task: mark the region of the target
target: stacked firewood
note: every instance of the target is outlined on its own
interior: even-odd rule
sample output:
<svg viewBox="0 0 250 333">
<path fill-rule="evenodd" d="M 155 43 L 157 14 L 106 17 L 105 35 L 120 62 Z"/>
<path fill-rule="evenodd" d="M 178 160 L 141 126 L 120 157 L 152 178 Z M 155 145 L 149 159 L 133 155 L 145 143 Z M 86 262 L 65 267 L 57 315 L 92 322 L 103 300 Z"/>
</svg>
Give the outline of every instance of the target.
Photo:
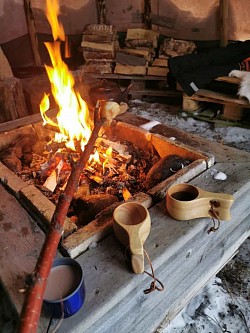
<svg viewBox="0 0 250 333">
<path fill-rule="evenodd" d="M 83 56 L 85 61 L 82 67 L 83 72 L 92 73 L 104 74 L 105 73 L 112 73 L 113 71 L 116 52 L 119 48 L 118 36 L 115 27 L 111 25 L 99 24 L 90 24 L 85 27 L 82 38 L 81 47 L 83 52 Z"/>
<path fill-rule="evenodd" d="M 159 53 L 160 57 L 165 58 L 173 57 L 187 54 L 194 53 L 196 50 L 196 46 L 194 42 L 190 41 L 181 40 L 177 40 L 172 38 L 165 38 L 160 48 Z"/>
<path fill-rule="evenodd" d="M 158 44 L 159 33 L 152 30 L 142 29 L 128 29 L 127 32 L 125 42 L 125 48 L 119 50 L 116 55 L 116 60 L 115 73 L 130 75 L 145 75 L 149 64 L 152 60 L 155 55 L 155 50 Z"/>
<path fill-rule="evenodd" d="M 169 71 L 168 66 L 168 58 L 186 54 L 195 52 L 196 48 L 196 46 L 194 42 L 182 40 L 176 40 L 172 38 L 166 38 L 160 46 L 159 49 L 159 53 L 157 58 L 155 58 L 151 65 L 148 69 L 148 75 L 166 76 Z"/>
</svg>

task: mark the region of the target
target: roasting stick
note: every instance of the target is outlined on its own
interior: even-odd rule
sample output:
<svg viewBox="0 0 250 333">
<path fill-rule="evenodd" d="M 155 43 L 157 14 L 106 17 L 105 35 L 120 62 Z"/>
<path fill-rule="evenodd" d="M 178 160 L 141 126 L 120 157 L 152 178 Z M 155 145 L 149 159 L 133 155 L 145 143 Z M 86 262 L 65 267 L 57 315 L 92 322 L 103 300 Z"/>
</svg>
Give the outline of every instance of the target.
<svg viewBox="0 0 250 333">
<path fill-rule="evenodd" d="M 47 281 L 57 249 L 59 242 L 64 231 L 64 221 L 74 194 L 78 187 L 79 180 L 81 173 L 93 151 L 95 142 L 98 136 L 98 134 L 105 120 L 110 120 L 110 113 L 105 115 L 105 110 L 101 110 L 99 107 L 99 102 L 98 100 L 94 113 L 94 128 L 87 144 L 77 164 L 73 168 L 64 192 L 60 196 L 53 215 L 49 231 L 44 243 L 34 271 L 31 276 L 31 282 L 27 288 L 26 296 L 21 313 L 20 318 L 18 332 L 21 333 L 33 333 L 37 332 L 37 328 L 43 301 L 43 298 Z M 116 112 L 113 115 L 114 118 L 117 114 Z"/>
</svg>

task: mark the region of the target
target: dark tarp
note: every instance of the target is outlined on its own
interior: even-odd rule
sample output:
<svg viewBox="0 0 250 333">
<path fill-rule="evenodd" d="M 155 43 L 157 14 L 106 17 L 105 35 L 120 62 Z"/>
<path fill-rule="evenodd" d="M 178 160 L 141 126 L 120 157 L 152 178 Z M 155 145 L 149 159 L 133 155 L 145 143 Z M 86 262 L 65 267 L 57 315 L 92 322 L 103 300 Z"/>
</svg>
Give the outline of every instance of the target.
<svg viewBox="0 0 250 333">
<path fill-rule="evenodd" d="M 234 69 L 240 69 L 240 63 L 250 56 L 250 40 L 242 42 L 237 42 L 230 44 L 226 47 L 216 48 L 205 53 L 195 54 L 189 54 L 172 58 L 169 59 L 169 65 L 170 73 L 177 81 L 181 86 L 185 93 L 186 93 L 190 96 L 196 92 L 196 91 L 205 87 L 215 79 L 220 76 L 226 76 Z"/>
</svg>

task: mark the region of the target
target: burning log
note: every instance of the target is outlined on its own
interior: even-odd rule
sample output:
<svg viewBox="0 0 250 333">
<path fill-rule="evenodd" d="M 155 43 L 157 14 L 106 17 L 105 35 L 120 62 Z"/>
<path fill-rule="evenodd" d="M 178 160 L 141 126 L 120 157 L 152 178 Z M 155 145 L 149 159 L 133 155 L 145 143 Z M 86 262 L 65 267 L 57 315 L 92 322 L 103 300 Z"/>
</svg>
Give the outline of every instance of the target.
<svg viewBox="0 0 250 333">
<path fill-rule="evenodd" d="M 118 198 L 114 195 L 106 194 L 96 194 L 92 195 L 87 195 L 80 197 L 77 199 L 72 201 L 72 204 L 74 212 L 77 215 L 78 219 L 78 223 L 82 225 L 83 226 L 87 224 L 96 217 L 96 215 L 102 211 L 102 210 L 116 202 L 118 202 Z"/>
<path fill-rule="evenodd" d="M 145 184 L 144 184 L 147 190 L 148 190 L 153 187 L 157 184 L 166 179 L 187 165 L 190 164 L 190 161 L 180 156 L 176 155 L 169 155 L 162 158 L 156 163 L 155 163 L 149 171 L 146 177 Z"/>
<path fill-rule="evenodd" d="M 56 167 L 50 175 L 46 180 L 43 186 L 50 190 L 51 192 L 55 192 L 54 191 L 58 183 L 58 181 L 59 175 L 63 166 L 63 160 L 60 160 L 60 161 Z"/>
</svg>

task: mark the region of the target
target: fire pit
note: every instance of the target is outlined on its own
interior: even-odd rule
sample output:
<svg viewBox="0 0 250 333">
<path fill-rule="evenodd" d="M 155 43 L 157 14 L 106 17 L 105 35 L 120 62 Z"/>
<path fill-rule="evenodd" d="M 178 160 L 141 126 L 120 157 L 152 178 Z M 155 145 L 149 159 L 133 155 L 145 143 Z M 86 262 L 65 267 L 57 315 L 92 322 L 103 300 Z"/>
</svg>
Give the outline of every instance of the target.
<svg viewBox="0 0 250 333">
<path fill-rule="evenodd" d="M 157 177 L 153 180 L 143 176 L 143 182 L 133 194 L 130 189 L 124 186 L 119 189 L 119 180 L 113 187 L 113 191 L 117 186 L 117 193 L 129 192 L 125 196 L 125 200 L 134 201 L 139 201 L 148 208 L 165 197 L 166 191 L 169 186 L 175 183 L 186 182 L 193 178 L 214 164 L 214 157 L 207 154 L 157 134 L 151 134 L 143 129 L 117 121 L 113 121 L 111 125 L 107 127 L 101 138 L 97 139 L 97 146 L 103 141 L 113 145 L 115 151 L 118 146 L 123 147 L 124 142 L 133 146 L 133 149 L 155 158 L 154 165 Z M 112 203 L 103 205 L 107 207 L 92 216 L 88 224 L 84 225 L 70 216 L 66 218 L 64 238 L 61 243 L 61 248 L 68 253 L 71 257 L 75 257 L 86 250 L 91 244 L 95 244 L 112 231 L 112 214 L 115 207 L 121 203 L 124 199 L 120 197 Z M 19 172 L 15 174 L 8 169 L 5 165 L 1 164 L 1 180 L 6 186 L 17 198 L 44 230 L 48 228 L 50 222 L 55 208 L 55 203 L 52 191 L 48 191 L 52 197 L 46 196 L 46 191 L 42 191 L 37 188 L 32 179 L 27 181 L 25 173 Z M 34 155 L 40 156 L 41 152 L 54 134 L 50 129 L 43 128 L 41 120 L 23 127 L 0 134 L 0 147 L 1 155 L 5 148 L 11 146 L 21 138 L 32 135 L 36 139 L 32 144 Z M 172 169 L 170 173 L 166 173 L 166 179 L 159 178 L 159 174 L 164 174 L 164 170 L 159 168 L 166 166 L 164 160 L 176 156 L 181 159 L 188 161 L 187 165 L 178 170 Z M 152 160 L 146 171 L 148 175 L 152 174 L 150 167 L 153 163 Z M 98 179 L 93 178 L 92 181 L 98 184 Z M 127 159 L 126 155 L 120 155 Z M 124 168 L 128 166 L 126 161 Z M 102 178 L 100 177 L 99 182 L 102 182 Z M 103 200 L 100 194 L 100 201 Z M 163 160 L 163 164 L 159 163 Z M 89 188 L 86 188 L 88 193 Z"/>
</svg>

